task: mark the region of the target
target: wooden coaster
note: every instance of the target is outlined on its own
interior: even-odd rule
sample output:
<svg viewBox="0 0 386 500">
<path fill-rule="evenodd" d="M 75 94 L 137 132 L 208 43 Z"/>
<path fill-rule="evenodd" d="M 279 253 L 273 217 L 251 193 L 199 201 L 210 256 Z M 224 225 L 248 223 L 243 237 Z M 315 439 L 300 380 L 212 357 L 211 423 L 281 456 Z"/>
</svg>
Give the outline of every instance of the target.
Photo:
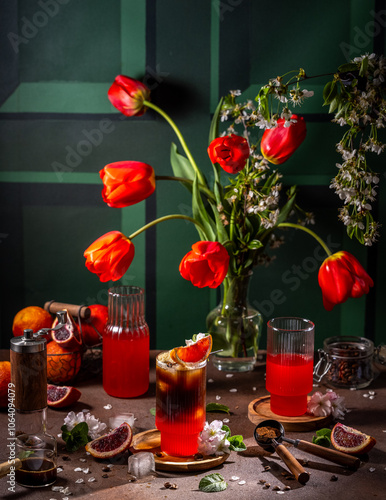
<svg viewBox="0 0 386 500">
<path fill-rule="evenodd" d="M 264 420 L 271 419 L 278 420 L 284 427 L 285 431 L 308 431 L 318 429 L 327 426 L 332 419 L 331 415 L 324 417 L 317 417 L 307 414 L 299 416 L 293 417 L 278 415 L 272 412 L 270 408 L 270 396 L 264 396 L 251 402 L 248 407 L 248 416 L 249 420 L 256 424 L 257 424 Z"/>
<path fill-rule="evenodd" d="M 215 467 L 223 463 L 229 456 L 229 454 L 225 454 L 217 456 L 204 456 L 204 458 L 200 460 L 196 460 L 192 457 L 175 457 L 162 453 L 160 447 L 160 431 L 153 429 L 139 433 L 133 436 L 133 440 L 130 447 L 130 451 L 134 453 L 142 451 L 151 451 L 154 455 L 156 470 L 169 471 L 194 471 L 207 470 Z M 162 454 L 161 456 L 157 456 L 157 454 Z"/>
</svg>

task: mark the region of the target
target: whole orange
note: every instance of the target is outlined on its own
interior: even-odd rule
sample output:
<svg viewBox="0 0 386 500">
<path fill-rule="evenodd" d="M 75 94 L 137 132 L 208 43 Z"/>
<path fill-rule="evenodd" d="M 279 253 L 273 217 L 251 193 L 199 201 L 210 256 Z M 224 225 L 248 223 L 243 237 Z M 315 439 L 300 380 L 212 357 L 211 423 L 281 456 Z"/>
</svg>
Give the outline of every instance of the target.
<svg viewBox="0 0 386 500">
<path fill-rule="evenodd" d="M 74 378 L 79 371 L 81 364 L 81 358 L 82 354 L 80 350 L 70 351 L 66 350 L 55 341 L 51 341 L 47 346 L 47 377 L 50 382 L 56 384 L 66 382 Z"/>
<path fill-rule="evenodd" d="M 24 329 L 32 329 L 34 333 L 35 333 L 42 328 L 50 328 L 52 325 L 52 317 L 50 313 L 42 308 L 38 306 L 28 306 L 17 313 L 14 318 L 12 330 L 14 336 L 19 336 L 23 335 Z"/>
<path fill-rule="evenodd" d="M 90 318 L 87 320 L 81 320 L 81 324 L 83 339 L 87 347 L 88 346 L 93 346 L 102 342 L 101 336 L 103 336 L 105 326 L 107 322 L 108 318 L 108 310 L 107 306 L 98 304 L 95 304 L 88 306 L 91 312 Z"/>
<path fill-rule="evenodd" d="M 11 380 L 10 361 L 0 361 L 0 407 L 6 407 L 8 404 L 8 385 Z"/>
</svg>

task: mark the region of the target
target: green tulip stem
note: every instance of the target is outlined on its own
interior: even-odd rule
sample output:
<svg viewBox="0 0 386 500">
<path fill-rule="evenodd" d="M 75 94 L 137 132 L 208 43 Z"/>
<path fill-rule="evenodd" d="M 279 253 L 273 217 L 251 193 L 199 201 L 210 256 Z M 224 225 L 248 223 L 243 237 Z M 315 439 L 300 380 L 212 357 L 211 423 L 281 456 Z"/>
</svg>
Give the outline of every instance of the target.
<svg viewBox="0 0 386 500">
<path fill-rule="evenodd" d="M 170 215 L 164 216 L 154 220 L 144 226 L 133 233 L 128 237 L 130 241 L 131 240 L 133 239 L 144 231 L 161 222 L 174 219 L 184 219 L 189 221 L 193 223 L 197 226 L 202 230 L 205 231 L 205 230 L 201 224 L 195 219 L 191 218 L 191 217 L 179 214 L 172 214 Z"/>
<path fill-rule="evenodd" d="M 304 226 L 298 224 L 285 222 L 284 223 L 280 223 L 277 227 L 289 227 L 301 230 L 308 233 L 309 234 L 315 238 L 325 251 L 329 257 L 332 253 L 324 241 L 314 232 L 308 228 Z"/>
<path fill-rule="evenodd" d="M 193 184 L 193 180 L 182 177 L 168 176 L 155 176 L 156 180 L 169 180 L 181 182 L 190 184 L 192 185 Z M 205 186 L 201 184 L 198 185 L 199 188 L 206 196 L 214 201 L 216 201 L 216 199 L 213 193 Z"/>
<path fill-rule="evenodd" d="M 196 172 L 198 176 L 200 183 L 205 185 L 206 183 L 204 178 L 193 157 L 191 154 L 189 149 L 183 136 L 174 121 L 160 108 L 151 102 L 143 99 L 143 104 L 148 107 L 159 113 L 169 124 L 172 128 L 176 134 L 193 168 Z"/>
</svg>

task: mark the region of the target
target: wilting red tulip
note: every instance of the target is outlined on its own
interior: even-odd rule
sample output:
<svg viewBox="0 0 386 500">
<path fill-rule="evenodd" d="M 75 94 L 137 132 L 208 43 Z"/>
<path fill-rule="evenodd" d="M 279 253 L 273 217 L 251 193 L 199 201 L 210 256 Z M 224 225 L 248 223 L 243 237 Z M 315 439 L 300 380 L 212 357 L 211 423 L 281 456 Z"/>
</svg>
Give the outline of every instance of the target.
<svg viewBox="0 0 386 500">
<path fill-rule="evenodd" d="M 118 231 L 112 231 L 103 235 L 96 240 L 85 250 L 84 255 L 86 259 L 86 266 L 88 270 L 98 275 L 101 282 L 105 282 L 111 280 L 116 281 L 124 275 L 129 267 L 134 257 L 135 251 L 133 243 L 124 235 Z"/>
<path fill-rule="evenodd" d="M 133 116 L 139 116 L 145 113 L 147 108 L 143 104 L 143 100 L 149 100 L 150 96 L 150 91 L 146 85 L 139 81 L 123 75 L 118 75 L 111 86 L 108 91 L 108 97 L 114 107 L 126 116 L 130 117 Z"/>
<path fill-rule="evenodd" d="M 218 163 L 227 173 L 236 174 L 244 168 L 250 153 L 249 145 L 245 138 L 233 134 L 230 136 L 225 136 L 214 139 L 210 144 L 208 148 L 208 153 L 212 163 Z"/>
<path fill-rule="evenodd" d="M 290 120 L 296 120 L 295 124 L 292 122 L 288 127 L 284 127 L 285 121 L 284 117 L 277 120 L 277 126 L 270 129 L 265 130 L 261 142 L 261 151 L 264 157 L 270 162 L 274 164 L 283 164 L 294 153 L 306 137 L 306 123 L 303 118 L 296 115 L 292 115 Z"/>
<path fill-rule="evenodd" d="M 334 305 L 345 302 L 349 297 L 358 298 L 369 292 L 369 288 L 373 286 L 373 281 L 355 257 L 351 254 L 345 251 L 340 251 L 328 257 L 322 264 L 319 270 L 318 278 L 319 284 L 322 290 L 324 308 L 329 311 L 333 309 Z"/>
<path fill-rule="evenodd" d="M 205 287 L 216 288 L 222 283 L 228 271 L 229 259 L 229 255 L 225 247 L 218 242 L 204 241 L 200 241 L 192 245 L 192 250 L 185 255 L 180 264 L 179 270 L 183 278 L 191 281 L 193 285 L 201 288 Z"/>
<path fill-rule="evenodd" d="M 122 161 L 106 165 L 99 173 L 104 185 L 102 192 L 103 199 L 109 207 L 120 208 L 132 205 L 140 202 L 149 197 L 155 191 L 155 174 L 153 168 L 149 165 L 145 163 L 136 161 Z"/>
</svg>

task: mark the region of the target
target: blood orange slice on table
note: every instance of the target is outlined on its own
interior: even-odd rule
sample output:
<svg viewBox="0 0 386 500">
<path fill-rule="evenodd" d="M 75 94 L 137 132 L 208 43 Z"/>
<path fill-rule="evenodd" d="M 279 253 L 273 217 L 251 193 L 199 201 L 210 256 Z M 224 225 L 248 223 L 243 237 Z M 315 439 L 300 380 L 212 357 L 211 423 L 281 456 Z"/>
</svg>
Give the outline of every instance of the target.
<svg viewBox="0 0 386 500">
<path fill-rule="evenodd" d="M 56 386 L 48 383 L 47 388 L 47 404 L 52 407 L 61 408 L 68 406 L 78 401 L 81 395 L 81 393 L 77 388 L 68 386 Z"/>
<path fill-rule="evenodd" d="M 199 336 L 199 339 L 194 342 L 190 341 L 189 345 L 173 348 L 170 352 L 170 355 L 173 360 L 178 363 L 183 364 L 198 364 L 206 360 L 211 352 L 212 346 L 212 339 L 211 335 L 207 335 L 203 337 Z"/>
<path fill-rule="evenodd" d="M 356 429 L 347 426 L 340 423 L 337 423 L 332 430 L 331 435 L 331 440 L 333 447 L 339 451 L 354 455 L 358 455 L 366 453 L 371 450 L 376 443 L 375 438 L 365 434 Z"/>
<path fill-rule="evenodd" d="M 86 451 L 90 453 L 93 457 L 98 458 L 105 459 L 114 457 L 119 454 L 122 453 L 128 449 L 131 443 L 133 434 L 131 427 L 128 423 L 124 422 L 109 433 L 102 436 L 88 443 L 85 447 Z"/>
</svg>

